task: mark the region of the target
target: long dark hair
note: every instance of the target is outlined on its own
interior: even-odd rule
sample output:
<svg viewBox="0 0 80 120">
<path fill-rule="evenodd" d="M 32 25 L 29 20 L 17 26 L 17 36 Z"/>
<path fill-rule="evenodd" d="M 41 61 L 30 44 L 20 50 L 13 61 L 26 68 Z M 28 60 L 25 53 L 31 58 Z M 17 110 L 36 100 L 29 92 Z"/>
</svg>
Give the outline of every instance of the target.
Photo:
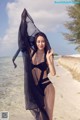
<svg viewBox="0 0 80 120">
<path fill-rule="evenodd" d="M 36 43 L 38 37 L 41 36 L 44 38 L 45 42 L 45 46 L 44 51 L 46 55 L 47 51 L 47 36 L 42 32 L 37 33 L 35 36 L 34 45 L 35 53 L 38 49 Z"/>
</svg>

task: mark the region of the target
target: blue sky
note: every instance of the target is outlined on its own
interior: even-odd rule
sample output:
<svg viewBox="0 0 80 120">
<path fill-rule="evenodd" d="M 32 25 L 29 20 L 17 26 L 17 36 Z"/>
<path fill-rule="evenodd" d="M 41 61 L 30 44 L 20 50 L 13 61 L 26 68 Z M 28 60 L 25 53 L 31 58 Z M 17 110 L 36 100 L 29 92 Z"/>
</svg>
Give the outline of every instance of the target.
<svg viewBox="0 0 80 120">
<path fill-rule="evenodd" d="M 4 35 L 5 34 L 5 30 L 8 26 L 8 17 L 6 11 L 6 5 L 7 1 L 3 2 L 5 1 L 0 0 L 0 37 Z M 6 18 L 6 22 L 5 20 Z M 5 19 L 4 20 L 4 18 L 5 18 Z"/>
<path fill-rule="evenodd" d="M 6 6 L 8 2 L 12 2 L 14 0 L 0 0 L 0 37 L 3 37 L 5 33 L 8 26 L 8 17 L 7 13 Z"/>
<path fill-rule="evenodd" d="M 3 0 L 5 1 L 0 0 L 0 57 L 3 56 L 13 56 L 18 48 L 17 41 L 17 37 L 18 29 L 20 22 L 20 17 L 21 13 L 25 6 L 25 9 L 26 7 L 28 11 L 32 17 L 37 27 L 46 34 L 50 42 L 51 46 L 54 50 L 57 53 L 61 55 L 74 54 L 78 53 L 79 52 L 75 51 L 75 45 L 70 44 L 68 41 L 64 40 L 64 38 L 61 33 L 66 31 L 65 26 L 64 28 L 63 23 L 67 20 L 69 20 L 65 7 L 67 6 L 63 5 L 54 5 L 53 0 L 46 0 L 46 2 L 43 2 L 43 0 L 34 0 L 33 4 L 32 5 L 32 0 L 13 0 Z"/>
</svg>

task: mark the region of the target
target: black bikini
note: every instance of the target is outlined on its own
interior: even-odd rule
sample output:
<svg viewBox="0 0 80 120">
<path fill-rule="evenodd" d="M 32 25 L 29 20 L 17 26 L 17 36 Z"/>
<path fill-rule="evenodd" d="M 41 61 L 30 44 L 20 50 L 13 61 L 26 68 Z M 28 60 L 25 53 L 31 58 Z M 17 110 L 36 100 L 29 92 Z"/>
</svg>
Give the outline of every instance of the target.
<svg viewBox="0 0 80 120">
<path fill-rule="evenodd" d="M 44 96 L 44 91 L 47 86 L 48 85 L 52 82 L 48 80 L 50 79 L 47 77 L 43 79 L 44 71 L 47 70 L 48 66 L 46 62 L 46 59 L 45 61 L 40 63 L 41 64 L 35 65 L 32 63 L 32 69 L 35 68 L 35 67 L 40 69 L 41 71 L 40 79 L 39 79 L 37 87 L 41 89 L 42 89 L 42 93 Z M 45 82 L 45 83 L 44 84 L 44 82 Z"/>
</svg>

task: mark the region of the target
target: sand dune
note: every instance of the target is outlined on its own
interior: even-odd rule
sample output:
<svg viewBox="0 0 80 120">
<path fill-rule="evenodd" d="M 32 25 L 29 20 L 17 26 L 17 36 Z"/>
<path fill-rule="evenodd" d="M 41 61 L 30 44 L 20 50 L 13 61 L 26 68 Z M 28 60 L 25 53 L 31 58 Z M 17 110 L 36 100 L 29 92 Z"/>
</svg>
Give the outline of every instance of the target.
<svg viewBox="0 0 80 120">
<path fill-rule="evenodd" d="M 63 56 L 59 58 L 58 62 L 66 68 L 71 71 L 72 74 L 75 79 L 80 80 L 80 59 L 79 55 L 77 56 L 73 55 L 75 56 Z"/>
</svg>

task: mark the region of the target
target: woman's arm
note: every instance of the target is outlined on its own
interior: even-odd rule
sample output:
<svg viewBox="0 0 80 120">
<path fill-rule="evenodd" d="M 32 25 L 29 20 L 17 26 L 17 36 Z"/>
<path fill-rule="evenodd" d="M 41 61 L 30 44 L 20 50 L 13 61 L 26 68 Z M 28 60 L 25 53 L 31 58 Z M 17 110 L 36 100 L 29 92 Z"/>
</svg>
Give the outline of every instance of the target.
<svg viewBox="0 0 80 120">
<path fill-rule="evenodd" d="M 34 51 L 31 47 L 30 49 L 30 56 L 31 58 Z"/>
<path fill-rule="evenodd" d="M 47 57 L 48 66 L 51 74 L 53 77 L 56 73 L 56 71 L 54 65 L 54 64 L 53 51 L 51 49 L 50 53 L 48 50 L 47 52 L 46 59 Z"/>
</svg>

